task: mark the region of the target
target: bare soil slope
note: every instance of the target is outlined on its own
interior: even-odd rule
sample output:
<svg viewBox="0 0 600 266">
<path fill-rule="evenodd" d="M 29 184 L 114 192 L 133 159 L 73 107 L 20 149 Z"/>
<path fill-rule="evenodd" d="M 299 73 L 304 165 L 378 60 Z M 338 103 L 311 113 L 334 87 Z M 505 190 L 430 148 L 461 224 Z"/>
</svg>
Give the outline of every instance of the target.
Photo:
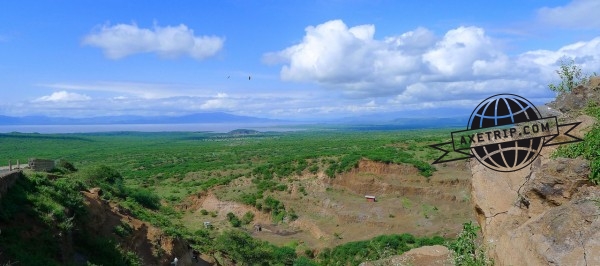
<svg viewBox="0 0 600 266">
<path fill-rule="evenodd" d="M 214 193 L 198 195 L 188 198 L 183 208 L 188 210 L 184 218 L 186 225 L 195 228 L 201 228 L 204 221 L 209 221 L 218 228 L 229 226 L 225 215 L 230 211 L 240 217 L 247 211 L 255 213 L 255 224 L 261 224 L 264 231 L 254 231 L 252 223 L 245 228 L 256 237 L 280 245 L 295 242 L 308 248 L 319 250 L 326 247 L 332 247 L 346 242 L 369 239 L 378 235 L 408 233 L 418 236 L 430 236 L 437 235 L 453 237 L 459 233 L 464 222 L 474 219 L 470 198 L 470 172 L 465 162 L 456 162 L 435 166 L 439 169 L 429 178 L 421 177 L 413 166 L 386 164 L 362 159 L 353 171 L 339 175 L 331 179 L 320 173 L 313 175 L 307 173 L 289 180 L 288 191 L 276 192 L 274 197 L 283 202 L 288 210 L 292 209 L 300 216 L 297 220 L 275 225 L 271 223 L 270 215 L 243 204 L 219 199 L 217 195 L 222 195 L 241 192 L 250 180 L 242 178 L 228 185 L 214 189 Z M 199 214 L 202 209 L 216 213 L 216 217 Z M 376 197 L 376 202 L 368 202 L 364 195 L 372 195 Z"/>
</svg>

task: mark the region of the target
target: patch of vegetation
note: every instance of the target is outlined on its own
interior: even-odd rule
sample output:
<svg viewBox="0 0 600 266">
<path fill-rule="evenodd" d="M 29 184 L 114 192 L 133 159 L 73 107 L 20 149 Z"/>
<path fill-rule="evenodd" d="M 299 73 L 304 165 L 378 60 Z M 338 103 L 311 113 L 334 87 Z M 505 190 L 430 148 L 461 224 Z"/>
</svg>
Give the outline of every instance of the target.
<svg viewBox="0 0 600 266">
<path fill-rule="evenodd" d="M 122 224 L 115 226 L 114 230 L 115 234 L 116 234 L 121 237 L 126 237 L 130 235 L 133 231 L 133 229 L 130 225 L 126 223 L 122 223 Z"/>
<path fill-rule="evenodd" d="M 600 126 L 597 122 L 590 131 L 585 134 L 584 141 L 560 146 L 553 155 L 555 157 L 575 158 L 580 156 L 589 161 L 590 163 L 590 169 L 589 180 L 597 185 L 600 184 Z M 584 112 L 589 115 L 594 117 L 600 121 L 600 107 L 595 103 L 589 103 Z"/>
<path fill-rule="evenodd" d="M 557 93 L 566 93 L 570 92 L 575 88 L 580 85 L 584 85 L 588 82 L 591 75 L 584 74 L 579 66 L 575 64 L 574 60 L 570 58 L 562 58 L 560 61 L 560 69 L 556 71 L 561 81 L 557 84 L 549 84 L 548 87 L 553 91 Z M 595 77 L 596 73 L 593 74 Z"/>
<path fill-rule="evenodd" d="M 233 230 L 229 231 L 226 231 L 217 236 L 214 240 L 212 249 L 210 251 L 211 254 L 219 253 L 223 256 L 232 260 L 238 264 L 249 265 L 293 265 L 297 257 L 295 250 L 289 247 L 280 247 L 270 244 L 266 241 L 256 240 L 246 233 L 238 230 Z"/>
<path fill-rule="evenodd" d="M 319 264 L 324 265 L 358 265 L 363 262 L 376 260 L 403 253 L 413 248 L 431 245 L 440 245 L 446 242 L 444 238 L 437 236 L 430 238 L 418 238 L 408 234 L 404 234 L 396 235 L 384 235 L 376 237 L 370 240 L 351 242 L 331 248 L 326 248 L 319 254 L 318 259 Z"/>
<path fill-rule="evenodd" d="M 477 235 L 480 230 L 478 226 L 473 225 L 471 221 L 463 224 L 463 229 L 456 240 L 450 243 L 449 247 L 453 252 L 453 259 L 454 265 L 461 266 L 480 266 L 493 265 L 493 261 L 487 258 L 484 247 L 479 243 L 477 243 Z"/>
<path fill-rule="evenodd" d="M 3 228 L 0 243 L 2 250 L 2 256 L 21 265 L 64 265 L 70 263 L 61 255 L 69 251 L 69 245 L 63 245 L 71 240 L 74 251 L 86 256 L 90 265 L 142 265 L 141 261 L 135 254 L 120 247 L 117 242 L 108 238 L 100 238 L 88 234 L 84 227 L 88 222 L 87 213 L 81 191 L 86 189 L 85 182 L 74 175 L 60 176 L 52 181 L 45 173 L 32 173 L 26 172 L 11 188 L 3 197 L 0 203 L 0 222 Z M 115 233 L 125 235 L 128 231 L 127 227 L 121 226 L 115 229 Z M 26 223 L 18 222 L 20 218 L 25 219 Z"/>
<path fill-rule="evenodd" d="M 401 203 L 404 209 L 410 209 L 412 206 L 412 204 L 411 200 L 405 197 L 402 197 L 401 199 Z"/>
<path fill-rule="evenodd" d="M 432 205 L 426 204 L 422 204 L 422 207 L 421 205 L 423 216 L 427 219 L 428 219 L 433 215 L 437 213 L 438 209 L 437 207 Z"/>
<path fill-rule="evenodd" d="M 251 223 L 254 220 L 255 214 L 249 211 L 247 212 L 246 212 L 242 218 L 242 223 L 246 225 Z"/>
<path fill-rule="evenodd" d="M 233 227 L 240 227 L 242 223 L 241 221 L 234 213 L 230 212 L 226 215 L 229 222 L 230 222 Z"/>
</svg>

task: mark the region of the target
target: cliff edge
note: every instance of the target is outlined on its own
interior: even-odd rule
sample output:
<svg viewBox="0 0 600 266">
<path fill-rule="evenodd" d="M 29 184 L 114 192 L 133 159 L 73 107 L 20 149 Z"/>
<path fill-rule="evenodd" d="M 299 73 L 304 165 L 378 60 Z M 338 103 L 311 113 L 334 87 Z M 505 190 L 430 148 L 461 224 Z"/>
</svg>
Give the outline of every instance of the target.
<svg viewBox="0 0 600 266">
<path fill-rule="evenodd" d="M 495 265 L 600 265 L 600 187 L 590 182 L 588 178 L 590 171 L 589 162 L 580 158 L 550 158 L 557 146 L 544 147 L 537 159 L 530 165 L 518 171 L 505 173 L 490 170 L 476 160 L 471 158 L 470 165 L 473 178 L 471 195 L 478 222 L 481 226 L 484 240 L 489 255 L 494 261 Z M 595 118 L 581 114 L 581 110 L 589 101 L 600 105 L 600 77 L 593 77 L 587 86 L 579 86 L 570 93 L 557 97 L 556 101 L 548 105 L 563 113 L 559 119 L 568 122 L 582 122 L 574 131 L 573 135 L 581 138 L 597 122 Z"/>
</svg>

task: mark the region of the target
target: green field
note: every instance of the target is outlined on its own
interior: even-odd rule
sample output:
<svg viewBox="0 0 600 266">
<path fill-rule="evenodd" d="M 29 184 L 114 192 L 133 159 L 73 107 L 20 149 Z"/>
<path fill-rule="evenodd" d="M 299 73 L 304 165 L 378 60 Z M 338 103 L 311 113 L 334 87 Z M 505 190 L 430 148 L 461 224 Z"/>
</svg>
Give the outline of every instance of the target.
<svg viewBox="0 0 600 266">
<path fill-rule="evenodd" d="M 284 223 L 298 218 L 294 211 L 286 207 L 274 192 L 287 190 L 294 177 L 320 173 L 331 179 L 356 167 L 359 160 L 364 159 L 387 164 L 414 165 L 423 179 L 428 179 L 437 169 L 429 164 L 443 154 L 427 145 L 448 141 L 451 129 L 435 130 L 314 130 L 287 132 L 257 132 L 237 131 L 230 133 L 184 132 L 164 132 L 160 133 L 124 132 L 73 134 L 24 134 L 20 133 L 0 134 L 0 161 L 25 164 L 29 158 L 61 160 L 61 164 L 52 174 L 58 177 L 59 185 L 40 180 L 40 174 L 27 178 L 27 183 L 16 186 L 29 196 L 32 182 L 49 186 L 48 191 L 59 191 L 63 187 L 84 188 L 99 186 L 107 193 L 103 196 L 127 209 L 136 217 L 159 227 L 169 234 L 187 239 L 198 249 L 211 254 L 227 254 L 232 260 L 251 262 L 255 259 L 254 252 L 266 252 L 265 258 L 275 261 L 302 261 L 310 265 L 315 263 L 328 264 L 356 251 L 348 263 L 353 265 L 364 259 L 377 259 L 383 255 L 375 252 L 361 251 L 363 245 L 384 245 L 376 241 L 386 239 L 397 244 L 385 254 L 399 254 L 411 247 L 444 242 L 442 238 L 422 239 L 406 235 L 362 242 L 353 242 L 323 251 L 319 257 L 297 255 L 309 247 L 281 247 L 247 237 L 244 232 L 228 230 L 250 222 L 253 217 L 237 217 L 227 214 L 231 227 L 216 231 L 190 230 L 199 226 L 191 226 L 181 220 L 183 213 L 175 207 L 188 197 L 243 178 L 251 180 L 251 184 L 226 197 L 232 200 L 270 214 L 274 223 Z M 59 215 L 64 199 L 60 197 L 53 198 L 46 196 L 15 197 L 3 200 L 2 218 L 9 221 L 18 211 L 11 204 L 29 204 L 31 213 L 40 215 L 53 210 L 58 214 L 53 223 L 64 224 L 68 217 Z M 250 250 L 235 251 L 236 241 L 256 242 Z M 71 164 L 78 170 L 66 169 Z M 270 263 L 257 259 L 257 263 Z"/>
<path fill-rule="evenodd" d="M 251 173 L 261 173 L 264 178 L 273 175 L 280 178 L 317 166 L 331 175 L 349 169 L 361 157 L 384 162 L 402 162 L 416 165 L 426 177 L 433 169 L 428 165 L 442 153 L 425 146 L 441 142 L 449 137 L 449 130 L 406 130 L 404 131 L 303 131 L 279 133 L 263 133 L 247 135 L 182 132 L 148 133 L 138 132 L 125 132 L 78 134 L 0 134 L 0 162 L 7 164 L 10 159 L 14 165 L 18 159 L 23 165 L 29 158 L 60 159 L 72 162 L 78 169 L 100 164 L 106 165 L 122 173 L 127 183 L 133 185 L 142 185 L 150 183 L 154 186 L 161 186 L 170 179 L 182 180 L 177 185 L 187 189 L 208 189 L 206 182 L 216 182 Z M 187 173 L 195 173 L 205 179 L 201 182 L 186 179 Z"/>
</svg>

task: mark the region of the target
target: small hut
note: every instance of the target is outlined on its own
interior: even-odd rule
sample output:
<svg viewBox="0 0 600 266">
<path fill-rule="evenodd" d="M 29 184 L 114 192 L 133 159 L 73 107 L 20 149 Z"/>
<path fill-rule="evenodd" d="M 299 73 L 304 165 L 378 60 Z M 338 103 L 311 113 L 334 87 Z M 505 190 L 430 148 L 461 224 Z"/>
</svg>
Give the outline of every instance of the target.
<svg viewBox="0 0 600 266">
<path fill-rule="evenodd" d="M 376 202 L 376 197 L 371 195 L 365 195 L 365 197 L 368 203 L 369 202 Z"/>
</svg>

